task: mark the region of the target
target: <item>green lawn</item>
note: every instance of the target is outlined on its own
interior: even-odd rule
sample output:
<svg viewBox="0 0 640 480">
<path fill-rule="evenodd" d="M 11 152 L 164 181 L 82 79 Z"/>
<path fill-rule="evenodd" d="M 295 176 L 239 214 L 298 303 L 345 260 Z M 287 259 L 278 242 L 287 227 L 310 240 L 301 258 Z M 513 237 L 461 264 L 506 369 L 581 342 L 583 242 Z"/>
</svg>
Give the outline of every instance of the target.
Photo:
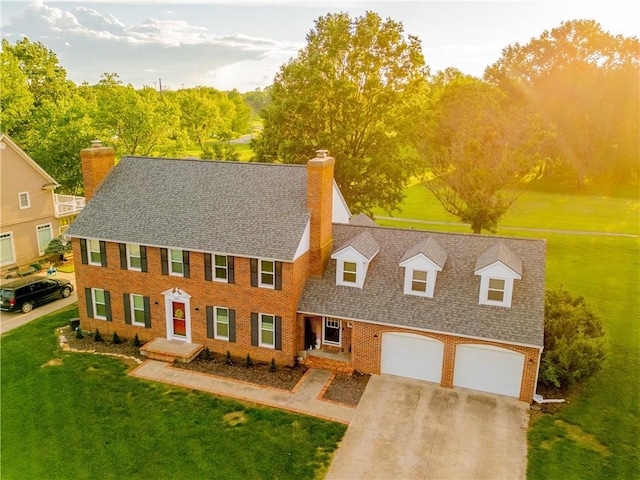
<svg viewBox="0 0 640 480">
<path fill-rule="evenodd" d="M 2 374 L 0 467 L 2 479 L 188 479 L 195 478 L 248 479 L 311 479 L 321 477 L 346 427 L 339 424 L 273 409 L 253 407 L 207 394 L 127 377 L 125 364 L 119 360 L 90 354 L 64 353 L 58 350 L 54 330 L 78 314 L 74 307 L 49 315 L 3 335 L 1 352 Z"/>
</svg>

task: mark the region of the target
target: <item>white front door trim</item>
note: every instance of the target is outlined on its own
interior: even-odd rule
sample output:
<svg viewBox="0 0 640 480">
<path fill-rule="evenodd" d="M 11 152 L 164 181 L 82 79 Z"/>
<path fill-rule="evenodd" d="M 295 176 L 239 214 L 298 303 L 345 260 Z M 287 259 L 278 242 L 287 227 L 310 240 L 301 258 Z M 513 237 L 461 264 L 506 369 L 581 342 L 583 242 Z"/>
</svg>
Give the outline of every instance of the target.
<svg viewBox="0 0 640 480">
<path fill-rule="evenodd" d="M 161 293 L 165 298 L 166 329 L 167 339 L 172 339 L 184 341 L 191 344 L 191 334 L 190 303 L 191 294 L 190 295 L 176 287 Z M 185 315 L 186 335 L 184 336 L 174 334 L 173 321 L 173 302 L 185 303 Z"/>
</svg>

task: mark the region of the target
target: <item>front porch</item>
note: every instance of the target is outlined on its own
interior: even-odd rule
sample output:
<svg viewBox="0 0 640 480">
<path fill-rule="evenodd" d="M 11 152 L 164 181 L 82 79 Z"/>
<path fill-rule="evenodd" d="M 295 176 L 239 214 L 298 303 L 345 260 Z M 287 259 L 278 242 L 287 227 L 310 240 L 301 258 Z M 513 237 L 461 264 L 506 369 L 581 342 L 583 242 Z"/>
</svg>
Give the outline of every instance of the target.
<svg viewBox="0 0 640 480">
<path fill-rule="evenodd" d="M 203 345 L 199 344 L 188 343 L 183 341 L 166 339 L 167 338 L 157 338 L 152 341 L 147 343 L 140 348 L 140 354 L 152 360 L 157 360 L 169 363 L 177 362 L 180 363 L 189 363 L 203 350 Z"/>
<path fill-rule="evenodd" d="M 329 370 L 337 372 L 344 373 L 350 375 L 355 371 L 351 364 L 351 353 L 332 351 L 328 349 L 313 349 L 299 352 L 298 356 L 301 358 L 303 364 L 310 368 Z"/>
</svg>

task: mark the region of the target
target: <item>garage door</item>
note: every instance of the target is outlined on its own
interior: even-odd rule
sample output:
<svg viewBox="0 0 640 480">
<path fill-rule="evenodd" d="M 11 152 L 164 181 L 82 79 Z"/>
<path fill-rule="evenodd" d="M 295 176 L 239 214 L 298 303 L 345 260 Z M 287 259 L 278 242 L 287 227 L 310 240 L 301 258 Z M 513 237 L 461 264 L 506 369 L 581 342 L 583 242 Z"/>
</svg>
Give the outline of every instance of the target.
<svg viewBox="0 0 640 480">
<path fill-rule="evenodd" d="M 461 387 L 515 397 L 519 397 L 524 363 L 524 355 L 513 351 L 493 346 L 481 345 L 457 345 L 456 350 L 454 373 L 454 386 Z"/>
<path fill-rule="evenodd" d="M 441 384 L 441 379 L 444 347 L 443 343 L 433 339 L 415 334 L 401 333 L 384 333 L 382 339 L 381 373 L 407 377 L 434 382 Z"/>
</svg>

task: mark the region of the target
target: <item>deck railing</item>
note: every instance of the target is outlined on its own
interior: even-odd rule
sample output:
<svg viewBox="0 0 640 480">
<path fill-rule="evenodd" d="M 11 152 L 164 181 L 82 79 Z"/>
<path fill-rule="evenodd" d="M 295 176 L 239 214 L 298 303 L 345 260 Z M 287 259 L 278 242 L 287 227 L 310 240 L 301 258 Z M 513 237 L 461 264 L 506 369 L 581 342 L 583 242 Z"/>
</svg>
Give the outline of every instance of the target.
<svg viewBox="0 0 640 480">
<path fill-rule="evenodd" d="M 54 194 L 54 203 L 55 207 L 56 217 L 62 217 L 71 215 L 79 213 L 85 206 L 85 197 L 81 197 L 77 196 L 69 195 Z"/>
</svg>

